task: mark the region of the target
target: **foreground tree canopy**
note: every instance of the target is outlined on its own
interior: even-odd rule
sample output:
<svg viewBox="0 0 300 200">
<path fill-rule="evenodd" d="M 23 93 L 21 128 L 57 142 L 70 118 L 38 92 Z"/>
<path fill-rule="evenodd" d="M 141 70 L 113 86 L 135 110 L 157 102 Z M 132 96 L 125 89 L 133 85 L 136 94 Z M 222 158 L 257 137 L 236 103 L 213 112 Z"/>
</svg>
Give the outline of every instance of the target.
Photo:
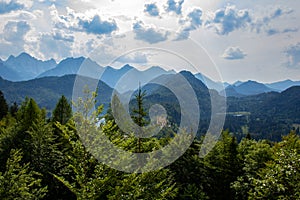
<svg viewBox="0 0 300 200">
<path fill-rule="evenodd" d="M 265 140 L 256 141 L 248 137 L 244 138 L 238 143 L 235 137 L 228 131 L 224 131 L 221 137 L 211 152 L 204 159 L 198 156 L 202 140 L 195 140 L 183 155 L 173 163 L 165 168 L 145 173 L 125 173 L 109 167 L 97 160 L 83 143 L 85 139 L 78 132 L 78 128 L 74 121 L 80 119 L 82 123 L 93 122 L 92 129 L 100 132 L 106 135 L 112 143 L 127 151 L 136 152 L 148 152 L 162 147 L 168 144 L 176 134 L 171 128 L 166 130 L 160 137 L 155 137 L 139 140 L 130 133 L 126 133 L 119 129 L 110 113 L 106 114 L 106 123 L 98 123 L 101 115 L 102 107 L 93 112 L 92 117 L 79 112 L 72 114 L 70 104 L 64 96 L 59 100 L 50 120 L 46 118 L 45 110 L 39 108 L 33 99 L 26 99 L 18 109 L 14 108 L 14 114 L 10 113 L 4 98 L 0 95 L 1 110 L 0 133 L 0 199 L 300 199 L 300 137 L 293 131 L 279 142 L 273 142 Z M 146 124 L 146 116 L 142 107 L 143 103 L 143 92 L 137 94 L 137 106 L 135 107 L 133 119 L 142 125 Z M 75 102 L 74 107 L 91 109 L 89 104 L 94 102 L 95 95 L 91 95 L 91 99 Z"/>
</svg>

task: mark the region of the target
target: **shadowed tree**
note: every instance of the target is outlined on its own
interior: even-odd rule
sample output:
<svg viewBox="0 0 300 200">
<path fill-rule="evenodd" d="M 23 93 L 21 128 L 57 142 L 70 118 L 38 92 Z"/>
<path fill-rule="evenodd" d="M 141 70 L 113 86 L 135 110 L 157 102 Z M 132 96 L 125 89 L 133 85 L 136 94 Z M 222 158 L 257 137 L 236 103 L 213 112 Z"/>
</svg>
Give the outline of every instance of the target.
<svg viewBox="0 0 300 200">
<path fill-rule="evenodd" d="M 11 116 L 16 117 L 16 113 L 17 114 L 19 107 L 18 109 L 18 104 L 15 102 L 10 106 L 9 111 L 11 115 Z"/>
<path fill-rule="evenodd" d="M 63 95 L 59 100 L 57 104 L 56 105 L 55 109 L 53 110 L 52 117 L 53 115 L 52 121 L 55 122 L 59 122 L 61 124 L 66 124 L 68 121 L 72 116 L 72 110 L 71 106 L 65 96 Z"/>
<path fill-rule="evenodd" d="M 8 111 L 8 106 L 5 99 L 3 94 L 1 90 L 0 93 L 0 120 L 5 116 L 7 115 Z"/>
</svg>

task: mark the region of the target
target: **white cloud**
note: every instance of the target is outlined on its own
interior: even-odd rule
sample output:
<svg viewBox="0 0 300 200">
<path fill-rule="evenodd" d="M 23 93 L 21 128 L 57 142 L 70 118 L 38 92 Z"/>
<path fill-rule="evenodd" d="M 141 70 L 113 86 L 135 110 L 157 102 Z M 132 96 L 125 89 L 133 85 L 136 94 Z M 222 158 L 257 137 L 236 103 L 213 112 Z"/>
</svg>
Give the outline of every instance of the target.
<svg viewBox="0 0 300 200">
<path fill-rule="evenodd" d="M 74 31 L 83 32 L 90 34 L 101 35 L 106 35 L 110 34 L 118 29 L 118 27 L 114 19 L 106 20 L 102 20 L 100 16 L 94 12 L 88 14 L 93 16 L 89 16 L 85 13 L 77 13 L 73 10 L 69 8 L 67 8 L 67 15 L 59 15 L 57 10 L 55 6 L 53 4 L 50 8 L 50 13 L 52 17 L 52 19 L 56 28 L 61 29 L 61 28 L 70 30 Z"/>
<path fill-rule="evenodd" d="M 6 1 L 2 0 L 0 3 L 0 14 L 8 13 L 12 11 L 19 10 L 23 9 L 25 6 L 24 4 L 15 0 Z"/>
<path fill-rule="evenodd" d="M 239 47 L 228 47 L 224 52 L 222 56 L 224 59 L 233 60 L 244 59 L 246 55 Z"/>
<path fill-rule="evenodd" d="M 249 13 L 249 10 L 246 9 L 238 10 L 235 6 L 231 5 L 227 5 L 225 8 L 219 9 L 213 13 L 209 20 L 206 23 L 208 27 L 212 27 L 215 29 L 217 34 L 222 35 L 227 35 L 232 32 L 239 29 L 244 28 L 248 26 L 252 20 Z"/>
<path fill-rule="evenodd" d="M 145 26 L 143 22 L 142 21 L 138 21 L 133 24 L 133 31 L 135 34 L 135 39 L 140 40 L 147 42 L 151 44 L 161 42 L 167 40 L 169 33 L 169 32 L 164 30 L 158 29 L 153 26 Z"/>
<path fill-rule="evenodd" d="M 149 4 L 145 4 L 145 7 L 144 12 L 151 16 L 155 16 L 153 17 L 159 16 L 159 10 L 156 4 L 155 3 L 151 3 Z"/>
<path fill-rule="evenodd" d="M 177 0 L 179 1 L 172 0 L 168 0 L 166 6 L 165 5 L 165 10 L 168 12 L 173 12 L 177 14 L 177 15 L 181 15 L 182 13 L 182 5 L 184 2 L 184 0 Z"/>
<path fill-rule="evenodd" d="M 52 36 L 53 36 L 53 39 L 58 40 L 69 42 L 74 42 L 74 36 L 71 34 L 67 34 L 65 33 L 61 30 L 55 30 Z"/>
<path fill-rule="evenodd" d="M 182 19 L 178 22 L 181 24 L 181 28 L 180 29 L 178 32 L 177 37 L 175 40 L 181 40 L 186 39 L 189 37 L 190 33 L 190 31 L 196 30 L 197 28 L 201 27 L 203 22 L 202 17 L 203 12 L 201 8 L 194 8 L 193 10 L 189 12 L 187 16 L 183 19 Z"/>
<path fill-rule="evenodd" d="M 117 60 L 119 62 L 128 64 L 129 63 L 134 63 L 143 64 L 148 62 L 148 59 L 146 54 L 140 52 L 136 52 L 128 55 L 125 55 L 121 57 Z"/>
<path fill-rule="evenodd" d="M 24 36 L 27 34 L 31 27 L 30 26 L 26 21 L 8 21 L 4 27 L 3 36 L 6 41 L 14 43 L 21 42 L 25 41 L 24 40 Z"/>
<path fill-rule="evenodd" d="M 295 68 L 299 68 L 300 66 L 300 42 L 296 43 L 298 44 L 290 45 L 284 52 L 286 55 L 288 60 L 286 64 L 289 67 Z"/>
<path fill-rule="evenodd" d="M 47 57 L 52 58 L 56 59 L 54 60 L 59 60 L 62 58 L 63 58 L 67 57 L 71 55 L 72 47 L 69 43 L 64 41 L 58 40 L 53 39 L 53 35 L 51 34 L 43 33 L 45 34 L 41 34 L 39 43 L 38 44 L 38 51 L 44 55 L 47 55 Z"/>
<path fill-rule="evenodd" d="M 91 20 L 79 19 L 78 26 L 79 30 L 98 35 L 106 34 L 110 34 L 118 29 L 116 22 L 113 20 L 107 21 L 103 21 L 100 17 L 99 15 L 95 15 Z"/>
<path fill-rule="evenodd" d="M 255 21 L 254 19 L 251 25 L 253 30 L 258 33 L 265 32 L 268 34 L 266 35 L 272 35 L 284 32 L 284 31 L 285 30 L 281 31 L 277 28 L 275 28 L 271 26 L 271 22 L 276 20 L 284 15 L 287 15 L 292 13 L 294 11 L 291 9 L 286 9 L 278 7 L 274 8 L 266 14 L 260 17 L 256 17 Z"/>
<path fill-rule="evenodd" d="M 4 57 L 6 57 L 13 54 L 15 55 L 20 53 L 24 51 L 25 42 L 25 38 L 26 34 L 30 31 L 31 27 L 30 26 L 27 22 L 23 21 L 8 21 L 5 25 L 3 29 L 3 33 L 1 34 L 0 35 L 0 55 Z"/>
</svg>

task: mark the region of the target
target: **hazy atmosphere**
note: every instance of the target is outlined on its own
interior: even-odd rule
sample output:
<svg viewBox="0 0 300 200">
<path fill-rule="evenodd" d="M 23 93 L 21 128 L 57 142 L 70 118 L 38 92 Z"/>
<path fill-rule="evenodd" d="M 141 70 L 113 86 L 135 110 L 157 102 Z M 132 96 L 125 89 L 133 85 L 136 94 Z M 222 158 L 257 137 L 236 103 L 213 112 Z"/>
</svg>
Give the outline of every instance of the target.
<svg viewBox="0 0 300 200">
<path fill-rule="evenodd" d="M 17 56 L 22 52 L 26 52 L 36 58 L 46 60 L 53 58 L 58 62 L 67 57 L 89 56 L 91 52 L 100 46 L 108 43 L 107 39 L 111 37 L 116 38 L 129 31 L 135 35 L 132 39 L 143 43 L 144 48 L 150 44 L 158 44 L 167 40 L 173 42 L 183 41 L 190 37 L 202 46 L 218 68 L 224 81 L 230 82 L 252 80 L 263 82 L 273 82 L 287 79 L 300 80 L 300 46 L 299 23 L 300 15 L 299 2 L 292 0 L 275 1 L 271 0 L 259 1 L 233 1 L 213 0 L 205 1 L 173 0 L 157 1 L 153 0 L 149 1 L 133 0 L 129 1 L 117 0 L 81 0 L 71 1 L 63 0 L 59 1 L 5 0 L 0 2 L 0 56 L 3 61 L 11 55 Z M 120 61 L 131 64 L 136 67 L 151 66 L 151 54 L 143 53 L 137 53 Z M 108 57 L 118 56 L 119 52 L 109 51 L 103 48 L 96 50 Z M 111 41 L 109 45 L 118 50 L 118 45 Z M 182 47 L 190 50 L 189 44 Z M 186 66 L 180 66 L 183 70 Z"/>
<path fill-rule="evenodd" d="M 139 200 L 143 199 L 178 200 L 211 200 L 300 199 L 300 0 L 93 0 L 0 0 L 0 200 L 24 199 L 45 200 Z"/>
</svg>

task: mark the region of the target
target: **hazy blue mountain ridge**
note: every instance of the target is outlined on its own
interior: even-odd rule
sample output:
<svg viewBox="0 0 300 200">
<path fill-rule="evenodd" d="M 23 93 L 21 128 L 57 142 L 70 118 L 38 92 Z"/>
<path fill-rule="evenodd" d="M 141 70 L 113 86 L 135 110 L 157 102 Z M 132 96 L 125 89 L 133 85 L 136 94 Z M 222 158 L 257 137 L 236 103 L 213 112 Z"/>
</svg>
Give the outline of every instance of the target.
<svg viewBox="0 0 300 200">
<path fill-rule="evenodd" d="M 79 57 L 76 58 L 72 57 L 65 58 L 57 64 L 55 60 L 51 59 L 47 61 L 42 61 L 35 58 L 26 53 L 22 53 L 17 56 L 11 56 L 5 61 L 0 60 L 0 77 L 7 80 L 14 81 L 18 81 L 31 80 L 37 78 L 54 76 L 59 77 L 78 74 L 82 76 L 90 77 L 94 79 L 101 80 L 112 88 L 116 87 L 121 93 L 136 90 L 139 84 L 144 85 L 155 78 L 165 74 L 175 74 L 175 71 L 166 71 L 158 66 L 154 66 L 142 71 L 128 64 L 124 65 L 122 68 L 118 69 L 108 66 L 101 66 L 89 58 Z M 203 82 L 209 89 L 213 89 L 217 91 L 222 95 L 240 97 L 255 95 L 273 91 L 280 92 L 294 86 L 300 85 L 300 81 L 287 80 L 271 83 L 264 84 L 249 80 L 248 82 L 237 81 L 232 84 L 218 82 L 213 80 L 201 73 L 196 73 L 195 77 Z"/>
<path fill-rule="evenodd" d="M 16 57 L 11 55 L 7 60 L 2 62 L 5 67 L 1 66 L 0 71 L 0 76 L 1 76 L 6 79 L 13 81 L 20 81 L 33 79 L 37 77 L 40 74 L 55 67 L 56 63 L 54 59 L 52 59 L 45 61 L 39 60 L 33 57 L 26 53 L 22 53 Z"/>
<path fill-rule="evenodd" d="M 237 86 L 235 85 L 226 86 L 225 91 L 222 91 L 220 92 L 223 96 L 226 92 L 226 96 L 233 96 L 238 97 L 254 95 L 276 91 L 275 89 L 270 88 L 263 84 L 258 82 L 249 80 L 249 81 L 243 83 L 239 83 Z"/>
</svg>

